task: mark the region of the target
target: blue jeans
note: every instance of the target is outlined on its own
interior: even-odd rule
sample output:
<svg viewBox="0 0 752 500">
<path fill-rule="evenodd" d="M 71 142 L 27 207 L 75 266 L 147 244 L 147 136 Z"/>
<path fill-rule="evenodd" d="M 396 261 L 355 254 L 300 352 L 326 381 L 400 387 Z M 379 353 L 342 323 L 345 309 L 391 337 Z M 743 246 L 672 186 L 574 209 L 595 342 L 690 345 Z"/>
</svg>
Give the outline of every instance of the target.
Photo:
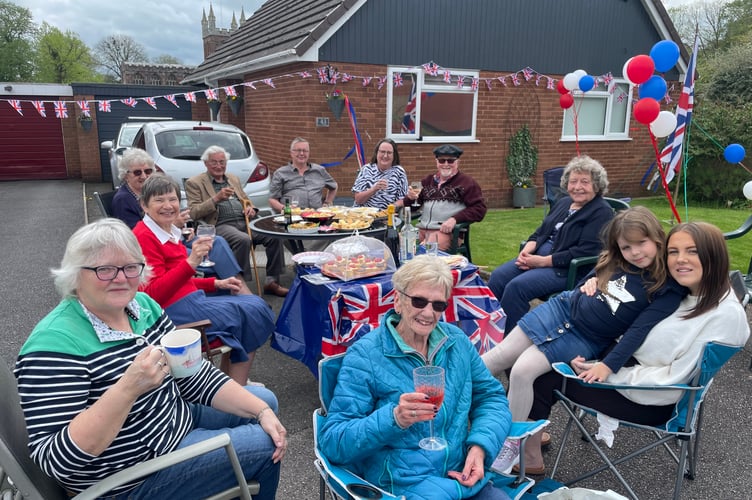
<svg viewBox="0 0 752 500">
<path fill-rule="evenodd" d="M 514 328 L 521 317 L 529 311 L 529 301 L 539 297 L 543 297 L 565 290 L 567 282 L 567 274 L 556 268 L 536 268 L 528 270 L 522 270 L 515 265 L 515 258 L 494 269 L 487 284 L 499 301 L 502 308 L 506 315 L 506 322 L 505 331 L 509 332 Z M 545 252 L 538 255 L 547 255 Z"/>
<path fill-rule="evenodd" d="M 281 463 L 273 464 L 271 457 L 276 447 L 267 433 L 253 420 L 225 413 L 203 405 L 192 405 L 192 413 L 194 420 L 194 428 L 181 442 L 178 448 L 183 448 L 222 433 L 228 433 L 235 449 L 246 478 L 254 479 L 260 483 L 260 493 L 253 496 L 254 500 L 274 500 L 278 484 Z M 117 500 L 143 500 L 159 498 L 204 498 L 238 484 L 224 447 L 152 474 L 138 487 L 117 497 Z M 276 414 L 278 408 L 278 403 L 275 395 L 266 388 L 246 385 L 245 389 L 265 401 Z"/>
</svg>

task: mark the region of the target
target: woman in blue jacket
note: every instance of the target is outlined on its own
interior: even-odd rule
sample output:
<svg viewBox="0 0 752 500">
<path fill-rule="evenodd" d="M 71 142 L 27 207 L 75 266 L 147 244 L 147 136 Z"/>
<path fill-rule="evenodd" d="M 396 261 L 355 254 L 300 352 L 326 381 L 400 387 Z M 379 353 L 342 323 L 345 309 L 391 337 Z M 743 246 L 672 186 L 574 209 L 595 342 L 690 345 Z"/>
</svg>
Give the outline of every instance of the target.
<svg viewBox="0 0 752 500">
<path fill-rule="evenodd" d="M 394 494 L 413 499 L 497 499 L 508 498 L 504 492 L 493 487 L 486 475 L 511 426 L 511 417 L 503 388 L 485 367 L 471 342 L 459 328 L 439 321 L 454 284 L 451 272 L 442 260 L 431 256 L 419 256 L 405 264 L 393 275 L 394 309 L 386 314 L 380 327 L 351 346 L 345 356 L 320 442 L 324 452 L 334 463 L 343 464 L 372 483 Z M 424 365 L 442 366 L 445 371 L 445 392 L 443 404 L 437 407 L 427 401 L 427 395 L 414 391 L 412 369 Z M 449 445 L 441 451 L 427 451 L 419 447 L 420 440 L 429 434 L 428 421 L 433 419 L 434 434 L 445 439 Z"/>
<path fill-rule="evenodd" d="M 561 186 L 569 194 L 556 203 L 541 225 L 528 239 L 518 256 L 495 269 L 489 280 L 489 287 L 497 297 L 506 315 L 506 331 L 510 332 L 516 325 L 518 320 L 529 310 L 529 301 L 538 297 L 543 297 L 565 290 L 570 262 L 573 258 L 597 255 L 601 249 L 599 234 L 602 228 L 613 216 L 613 210 L 603 198 L 608 188 L 607 172 L 600 163 L 587 156 L 578 156 L 571 160 L 563 172 Z M 588 270 L 583 268 L 578 280 L 585 276 Z"/>
</svg>

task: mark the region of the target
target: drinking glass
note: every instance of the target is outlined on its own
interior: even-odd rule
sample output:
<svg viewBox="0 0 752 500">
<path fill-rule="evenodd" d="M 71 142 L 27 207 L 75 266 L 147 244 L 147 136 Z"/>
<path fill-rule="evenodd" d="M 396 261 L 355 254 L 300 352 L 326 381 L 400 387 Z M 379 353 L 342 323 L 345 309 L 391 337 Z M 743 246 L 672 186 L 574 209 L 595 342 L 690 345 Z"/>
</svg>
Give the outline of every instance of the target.
<svg viewBox="0 0 752 500">
<path fill-rule="evenodd" d="M 184 224 L 181 230 L 182 235 L 184 240 L 187 241 L 190 239 L 194 231 L 193 227 L 194 223 L 192 219 L 187 219 L 184 223 Z"/>
<path fill-rule="evenodd" d="M 202 224 L 197 227 L 196 233 L 196 238 L 205 237 L 212 237 L 212 242 L 215 236 L 215 226 L 207 224 Z M 204 257 L 202 261 L 199 265 L 201 267 L 210 267 L 215 265 L 215 263 L 208 259 L 208 253 Z"/>
<path fill-rule="evenodd" d="M 298 208 L 299 208 L 299 198 L 296 196 L 292 196 L 290 199 L 290 204 L 292 209 L 294 210 Z"/>
<path fill-rule="evenodd" d="M 422 366 L 414 369 L 413 372 L 415 391 L 428 395 L 428 401 L 437 407 L 441 406 L 444 396 L 445 373 L 443 368 L 438 366 Z M 429 437 L 423 438 L 419 443 L 420 447 L 427 450 L 441 450 L 447 447 L 447 442 L 443 438 L 434 436 L 433 419 L 429 420 Z"/>
<path fill-rule="evenodd" d="M 416 195 L 419 195 L 422 190 L 422 183 L 419 181 L 413 181 L 410 183 L 410 187 L 415 193 L 416 191 Z M 415 207 L 421 206 L 418 204 L 417 198 L 413 201 L 412 206 Z"/>
</svg>

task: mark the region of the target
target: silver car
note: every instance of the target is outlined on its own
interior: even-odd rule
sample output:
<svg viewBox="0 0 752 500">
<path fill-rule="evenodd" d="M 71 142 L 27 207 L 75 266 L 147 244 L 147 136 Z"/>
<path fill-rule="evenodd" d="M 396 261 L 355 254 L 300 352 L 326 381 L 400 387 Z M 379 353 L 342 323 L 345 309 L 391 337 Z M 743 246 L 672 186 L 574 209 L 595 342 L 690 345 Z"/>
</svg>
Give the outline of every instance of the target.
<svg viewBox="0 0 752 500">
<path fill-rule="evenodd" d="M 270 180 L 269 169 L 257 156 L 247 135 L 240 129 L 232 125 L 215 122 L 175 121 L 142 123 L 131 145 L 146 150 L 154 160 L 156 169 L 170 176 L 183 186 L 186 179 L 204 172 L 206 168 L 200 157 L 209 146 L 215 145 L 223 147 L 230 155 L 226 171 L 236 175 L 244 186 L 244 191 L 260 211 L 271 212 L 268 201 Z"/>
<path fill-rule="evenodd" d="M 117 137 L 114 141 L 103 141 L 100 145 L 101 149 L 108 150 L 111 171 L 113 188 L 117 188 L 120 183 L 119 179 L 118 164 L 122 156 L 124 151 L 130 147 L 136 134 L 143 124 L 143 122 L 127 122 L 122 124 Z"/>
</svg>

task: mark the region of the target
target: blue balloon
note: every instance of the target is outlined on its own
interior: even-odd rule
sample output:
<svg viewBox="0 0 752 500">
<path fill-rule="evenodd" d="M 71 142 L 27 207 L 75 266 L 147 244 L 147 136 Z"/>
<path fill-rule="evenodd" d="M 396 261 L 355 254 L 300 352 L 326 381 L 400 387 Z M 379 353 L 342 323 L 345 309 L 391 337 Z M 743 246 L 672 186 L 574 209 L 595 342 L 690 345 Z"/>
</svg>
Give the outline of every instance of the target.
<svg viewBox="0 0 752 500">
<path fill-rule="evenodd" d="M 665 72 L 669 70 L 677 63 L 680 54 L 680 50 L 677 44 L 670 40 L 662 40 L 654 45 L 651 50 L 649 55 L 653 59 L 655 66 L 655 70 L 659 72 Z"/>
<path fill-rule="evenodd" d="M 724 153 L 724 157 L 728 162 L 733 164 L 740 163 L 744 158 L 746 153 L 744 147 L 739 144 L 730 144 L 725 148 Z"/>
<path fill-rule="evenodd" d="M 589 75 L 585 75 L 580 78 L 579 83 L 579 87 L 582 92 L 586 92 L 592 89 L 595 85 L 595 81 L 593 77 Z"/>
<path fill-rule="evenodd" d="M 642 98 L 649 97 L 659 101 L 664 97 L 667 91 L 667 85 L 664 79 L 658 75 L 654 75 L 645 82 L 639 86 L 639 97 Z"/>
</svg>

